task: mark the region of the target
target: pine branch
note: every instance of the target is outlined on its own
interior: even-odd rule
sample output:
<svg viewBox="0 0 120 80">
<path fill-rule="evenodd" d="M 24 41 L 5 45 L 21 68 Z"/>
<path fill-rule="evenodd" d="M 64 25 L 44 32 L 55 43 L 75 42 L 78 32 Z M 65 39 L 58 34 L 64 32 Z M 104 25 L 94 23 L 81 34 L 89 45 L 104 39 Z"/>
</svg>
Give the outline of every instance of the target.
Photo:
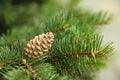
<svg viewBox="0 0 120 80">
<path fill-rule="evenodd" d="M 81 11 L 83 12 L 76 12 L 80 14 L 75 15 L 73 16 L 77 16 L 75 17 L 79 19 L 79 20 L 78 24 L 83 25 L 85 23 L 87 23 L 87 25 L 90 24 L 88 25 L 99 26 L 104 25 L 109 23 L 111 21 L 112 17 L 113 16 L 107 13 L 109 12 L 106 12 L 100 11 L 96 13 L 91 12 L 87 11 L 89 12 L 85 11 Z M 79 15 L 79 16 L 78 17 L 78 15 Z"/>
<path fill-rule="evenodd" d="M 60 12 L 56 14 L 49 19 L 46 19 L 48 20 L 44 23 L 45 29 L 46 31 L 44 32 L 54 31 L 55 30 L 62 26 L 68 22 L 67 19 L 68 15 L 67 12 L 60 11 Z"/>
<path fill-rule="evenodd" d="M 0 68 L 0 75 L 2 75 L 3 79 L 4 80 L 8 79 L 11 80 L 24 80 L 22 79 L 31 80 L 31 79 L 38 80 L 65 80 L 76 79 L 76 78 L 84 80 L 92 80 L 93 76 L 94 73 L 104 66 L 105 66 L 105 62 L 107 58 L 111 55 L 113 48 L 111 47 L 111 43 L 103 44 L 103 37 L 96 33 L 96 27 L 93 26 L 100 26 L 106 24 L 111 20 L 111 16 L 106 12 L 99 12 L 95 13 L 87 10 L 78 9 L 75 11 L 73 7 L 73 5 L 77 4 L 78 0 L 73 4 L 74 0 L 73 2 L 72 0 L 67 4 L 72 6 L 70 10 L 63 10 L 55 14 L 54 15 L 53 17 L 46 19 L 47 20 L 39 23 L 41 23 L 39 26 L 35 27 L 34 20 L 31 20 L 28 15 L 28 17 L 24 18 L 24 13 L 27 14 L 35 15 L 33 10 L 32 9 L 32 13 L 30 8 L 35 9 L 36 7 L 35 8 L 28 6 L 28 8 L 24 8 L 23 12 L 22 13 L 19 9 L 16 11 L 14 11 L 13 6 L 10 6 L 11 13 L 10 16 L 9 16 L 5 14 L 6 18 L 9 18 L 7 23 L 11 24 L 12 25 L 14 23 L 22 25 L 22 27 L 17 25 L 16 28 L 14 28 L 9 32 L 1 37 L 0 38 Z M 43 33 L 50 32 L 52 31 L 55 37 L 55 41 L 52 46 L 52 48 L 48 54 L 31 58 L 28 58 L 25 54 L 25 53 L 24 49 L 27 41 L 35 36 L 40 34 Z M 46 5 L 41 8 L 47 8 L 48 10 L 51 5 L 51 4 L 47 3 L 50 5 Z M 51 13 L 55 13 L 54 8 L 51 12 Z M 47 13 L 43 11 L 42 14 L 47 14 Z M 39 13 L 38 10 L 37 8 L 37 13 Z M 22 15 L 23 16 L 18 16 L 18 15 Z M 28 22 L 25 20 L 28 19 Z M 18 10 L 18 14 L 16 13 Z M 26 25 L 24 25 L 25 23 L 26 21 Z M 29 25 L 33 25 L 33 27 L 31 26 Z M 42 11 L 41 9 L 40 12 Z M 49 13 L 50 9 L 48 12 Z M 14 14 L 14 19 L 13 17 Z M 34 39 L 37 40 L 39 39 Z M 37 49 L 32 49 L 35 50 Z"/>
<path fill-rule="evenodd" d="M 6 67 L 8 68 L 4 67 L 3 69 L 1 69 L 0 73 L 4 76 L 3 80 L 7 80 L 5 79 L 12 80 L 24 80 L 22 79 L 29 80 L 33 79 L 38 80 L 52 80 L 50 79 L 55 80 L 69 80 L 67 76 L 63 75 L 65 76 L 62 76 L 58 73 L 56 71 L 54 67 L 55 66 L 50 65 L 52 64 L 46 63 L 45 63 L 47 56 L 44 56 L 40 57 L 32 59 L 27 59 L 27 62 L 26 62 L 21 59 L 22 61 L 23 62 L 19 63 L 20 64 L 15 66 L 18 66 L 14 68 L 13 66 L 9 67 L 11 66 Z M 15 63 L 14 61 L 13 63 Z"/>
<path fill-rule="evenodd" d="M 65 25 L 51 32 L 55 32 L 53 33 L 58 32 L 64 30 L 69 26 L 69 24 L 65 24 Z"/>
<path fill-rule="evenodd" d="M 17 41 L 18 42 L 10 43 L 1 47 L 0 48 L 0 62 L 1 66 L 0 67 L 4 67 L 4 65 L 9 65 L 7 64 L 12 65 L 13 63 L 14 66 L 19 64 L 20 60 L 24 57 L 25 57 L 24 52 L 24 43 Z"/>
<path fill-rule="evenodd" d="M 42 56 L 37 58 L 32 59 L 28 59 L 26 64 L 23 65 L 25 65 L 27 70 L 31 75 L 33 79 L 38 80 L 69 80 L 67 76 L 63 75 L 65 76 L 62 76 L 58 73 L 57 73 L 55 68 L 53 68 L 55 67 L 48 63 L 45 63 L 48 57 L 49 56 Z"/>
<path fill-rule="evenodd" d="M 51 50 L 50 55 L 50 59 L 49 57 L 50 63 L 51 63 L 55 66 L 59 73 L 60 72 L 62 74 L 70 75 L 75 76 L 77 75 L 80 76 L 84 75 L 87 71 L 89 74 L 89 70 L 91 72 L 93 72 L 101 68 L 100 64 L 104 64 L 104 60 L 101 58 L 106 58 L 110 53 L 112 50 L 112 46 L 111 48 L 110 44 L 102 46 L 103 37 L 99 35 L 96 34 L 92 35 L 94 34 L 89 35 L 91 34 L 83 34 L 73 35 L 73 36 L 70 34 L 63 38 L 58 40 L 55 40 L 54 45 L 53 43 L 53 48 Z M 101 61 L 97 60 L 100 59 L 101 59 Z"/>
<path fill-rule="evenodd" d="M 11 80 L 31 80 L 30 76 L 25 69 L 21 68 L 17 69 L 14 69 L 10 71 L 9 70 L 6 74 L 2 75 L 6 78 L 4 79 Z"/>
<path fill-rule="evenodd" d="M 39 74 L 40 77 L 41 75 L 42 80 L 69 80 L 69 78 L 68 77 L 64 75 L 64 76 L 59 75 L 61 74 L 56 73 L 55 69 L 54 68 L 54 67 L 49 64 L 42 64 L 40 65 L 35 67 L 37 74 Z"/>
</svg>

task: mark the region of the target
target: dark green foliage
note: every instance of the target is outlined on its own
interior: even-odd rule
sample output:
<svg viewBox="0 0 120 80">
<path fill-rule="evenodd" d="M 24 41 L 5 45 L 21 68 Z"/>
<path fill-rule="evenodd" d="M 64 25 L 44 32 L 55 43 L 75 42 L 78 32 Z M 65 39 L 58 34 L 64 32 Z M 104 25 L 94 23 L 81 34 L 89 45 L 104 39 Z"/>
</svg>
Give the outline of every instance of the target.
<svg viewBox="0 0 120 80">
<path fill-rule="evenodd" d="M 0 31 L 0 35 L 5 34 L 6 34 L 8 29 L 9 29 L 8 25 L 7 25 L 4 17 L 3 14 L 0 14 L 0 29 L 1 27 Z"/>
</svg>

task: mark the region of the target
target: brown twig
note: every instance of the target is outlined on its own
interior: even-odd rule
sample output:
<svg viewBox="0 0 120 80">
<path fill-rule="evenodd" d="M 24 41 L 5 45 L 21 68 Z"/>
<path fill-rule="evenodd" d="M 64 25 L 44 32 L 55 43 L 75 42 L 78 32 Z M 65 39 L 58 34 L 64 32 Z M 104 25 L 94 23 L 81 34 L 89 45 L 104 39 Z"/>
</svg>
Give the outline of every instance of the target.
<svg viewBox="0 0 120 80">
<path fill-rule="evenodd" d="M 69 25 L 70 24 L 65 24 L 65 25 L 61 27 L 56 29 L 57 30 L 52 31 L 53 33 L 61 31 L 66 29 Z"/>
<path fill-rule="evenodd" d="M 26 60 L 27 59 L 22 59 L 21 62 L 26 68 L 29 72 L 30 73 L 31 73 L 33 78 L 36 80 L 42 80 L 37 74 L 35 71 L 36 70 L 32 70 L 34 69 L 29 65 L 28 64 Z"/>
<path fill-rule="evenodd" d="M 96 57 L 94 56 L 99 53 L 105 49 L 106 48 L 102 48 L 102 49 L 91 52 L 88 51 L 84 52 L 73 52 L 75 53 L 71 52 L 68 52 L 63 54 L 55 55 L 51 55 L 51 59 L 52 58 L 56 56 L 60 56 L 63 55 L 67 56 L 68 55 L 73 56 L 74 54 L 77 58 L 81 55 L 88 55 L 86 56 L 91 55 L 92 57 Z M 105 55 L 104 53 L 103 55 Z"/>
<path fill-rule="evenodd" d="M 1 69 L 4 65 L 14 63 L 12 62 L 20 61 L 22 59 L 17 59 L 15 60 L 8 60 L 10 61 L 0 63 L 0 67 Z"/>
<path fill-rule="evenodd" d="M 86 16 L 88 14 L 86 13 L 81 13 L 78 15 L 74 17 L 79 18 Z"/>
<path fill-rule="evenodd" d="M 106 21 L 102 22 L 97 22 L 92 25 L 99 26 L 103 25 L 108 24 L 109 21 Z"/>
<path fill-rule="evenodd" d="M 61 67 L 67 71 L 67 72 L 72 74 L 72 70 L 69 68 L 65 66 L 67 65 L 61 64 Z M 59 62 L 53 59 L 53 57 L 50 58 L 52 62 L 56 65 L 59 65 Z"/>
</svg>

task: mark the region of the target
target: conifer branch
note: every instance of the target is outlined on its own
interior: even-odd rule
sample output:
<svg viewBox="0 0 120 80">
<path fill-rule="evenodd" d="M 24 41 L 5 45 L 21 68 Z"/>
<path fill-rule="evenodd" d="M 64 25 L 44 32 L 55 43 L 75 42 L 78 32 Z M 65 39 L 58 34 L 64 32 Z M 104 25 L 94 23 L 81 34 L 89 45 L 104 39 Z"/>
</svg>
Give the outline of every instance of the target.
<svg viewBox="0 0 120 80">
<path fill-rule="evenodd" d="M 22 63 L 26 68 L 32 76 L 33 79 L 38 80 L 42 80 L 37 74 L 35 70 L 33 70 L 33 68 L 29 65 L 28 64 L 26 60 L 27 59 L 22 59 L 21 61 Z"/>
<path fill-rule="evenodd" d="M 5 18 L 7 19 L 8 18 L 7 22 L 10 26 L 13 25 L 15 26 L 5 35 L 0 36 L 0 79 L 4 80 L 8 79 L 9 80 L 20 80 L 18 79 L 25 80 L 32 80 L 30 79 L 39 80 L 71 80 L 76 78 L 74 77 L 76 77 L 81 80 L 89 80 L 93 78 L 92 74 L 95 73 L 104 66 L 105 62 L 105 58 L 106 60 L 111 54 L 113 49 L 111 45 L 111 43 L 103 45 L 103 36 L 99 35 L 100 34 L 95 32 L 96 26 L 101 26 L 109 23 L 112 17 L 106 12 L 101 11 L 99 12 L 92 12 L 81 8 L 77 9 L 76 10 L 74 6 L 80 1 L 78 0 L 76 1 L 70 0 L 66 7 L 69 6 L 68 10 L 65 10 L 67 9 L 61 11 L 56 14 L 54 14 L 54 13 L 59 10 L 55 10 L 59 8 L 53 6 L 52 2 L 54 0 L 46 2 L 47 2 L 47 5 L 42 6 L 41 4 L 40 9 L 44 8 L 49 10 L 47 12 L 43 10 L 37 10 L 40 8 L 37 6 L 32 7 L 26 6 L 23 10 L 23 14 L 21 11 L 21 7 L 13 9 L 14 7 L 9 5 L 8 4 L 6 8 L 3 8 L 3 13 L 11 11 L 9 15 L 9 16 L 5 14 Z M 49 18 L 44 21 L 44 17 L 42 18 L 43 14 L 45 14 L 44 16 L 49 16 L 49 11 L 54 15 L 50 18 Z M 41 36 L 42 33 L 52 34 L 52 36 L 56 36 L 51 38 L 50 40 L 50 36 L 43 35 Z M 36 19 L 31 18 L 29 17 L 34 15 L 37 19 Z M 26 17 L 25 17 L 26 13 L 27 14 L 31 15 Z M 57 5 L 61 6 L 59 4 L 57 1 Z M 53 7 L 53 9 L 52 10 L 49 8 Z M 8 7 L 8 5 L 10 7 L 10 11 Z M 33 38 L 35 35 L 36 37 L 37 38 Z M 29 43 L 25 42 L 28 41 L 29 39 Z M 42 19 L 38 19 L 39 17 Z M 53 39 L 54 37 L 54 41 L 53 43 Z M 54 35 L 52 33 L 53 31 Z M 45 55 L 42 54 L 45 53 Z M 24 17 L 26 18 L 25 20 Z M 27 57 L 30 56 L 32 57 Z"/>
</svg>

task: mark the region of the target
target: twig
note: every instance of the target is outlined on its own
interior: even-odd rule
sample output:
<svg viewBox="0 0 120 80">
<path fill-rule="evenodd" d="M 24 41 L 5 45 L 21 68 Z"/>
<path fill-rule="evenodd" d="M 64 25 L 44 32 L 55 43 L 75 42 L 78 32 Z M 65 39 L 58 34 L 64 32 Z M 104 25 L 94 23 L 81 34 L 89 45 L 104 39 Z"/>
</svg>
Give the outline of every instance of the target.
<svg viewBox="0 0 120 80">
<path fill-rule="evenodd" d="M 65 29 L 69 26 L 69 24 L 65 24 L 65 25 L 61 27 L 56 29 L 57 30 L 52 31 L 53 33 L 61 31 Z"/>
<path fill-rule="evenodd" d="M 36 70 L 32 70 L 34 69 L 29 65 L 27 63 L 26 59 L 22 59 L 21 62 L 32 75 L 33 79 L 38 80 L 42 80 L 37 74 L 35 71 Z"/>
</svg>

